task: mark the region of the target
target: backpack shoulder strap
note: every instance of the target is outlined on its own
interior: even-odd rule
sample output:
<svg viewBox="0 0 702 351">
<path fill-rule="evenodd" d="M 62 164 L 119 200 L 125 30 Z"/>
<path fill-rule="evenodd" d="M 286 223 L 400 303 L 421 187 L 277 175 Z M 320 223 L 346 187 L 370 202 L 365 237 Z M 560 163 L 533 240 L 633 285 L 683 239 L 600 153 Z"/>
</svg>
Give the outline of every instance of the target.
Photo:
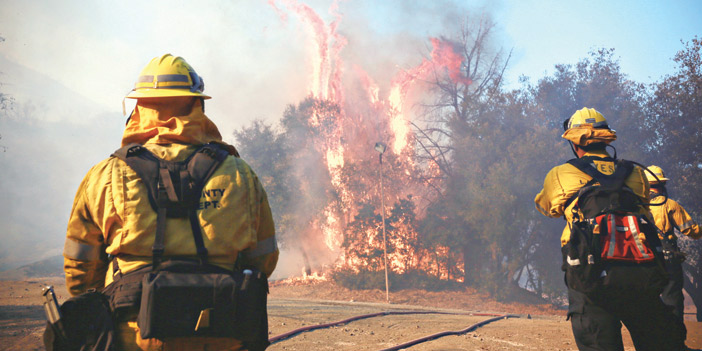
<svg viewBox="0 0 702 351">
<path fill-rule="evenodd" d="M 592 185 L 597 182 L 601 174 L 591 167 L 589 163 L 581 158 L 574 158 L 567 161 L 567 163 L 575 167 L 581 171 L 589 175 L 592 179 L 582 186 L 580 189 L 586 188 Z M 571 203 L 577 199 L 580 194 L 580 191 L 578 191 L 565 201 L 564 210 L 569 207 Z"/>
<path fill-rule="evenodd" d="M 158 211 L 157 196 L 158 198 L 159 163 L 160 159 L 155 156 L 145 147 L 139 144 L 133 143 L 120 148 L 111 155 L 124 161 L 129 167 L 133 169 L 142 180 L 147 188 L 149 201 L 154 211 Z"/>
<path fill-rule="evenodd" d="M 165 170 L 165 174 L 169 173 L 165 162 L 151 153 L 146 147 L 138 144 L 129 144 L 115 151 L 112 155 L 122 160 L 137 173 L 148 190 L 148 198 L 151 206 L 157 214 L 156 232 L 154 242 L 152 249 L 153 260 L 152 269 L 156 269 L 160 263 L 165 249 L 165 235 L 167 211 L 166 202 L 169 200 L 165 197 L 173 198 L 174 192 L 170 175 L 164 183 L 162 171 Z M 163 186 L 170 185 L 170 187 Z"/>
<path fill-rule="evenodd" d="M 194 152 L 186 161 L 188 166 L 180 172 L 181 184 L 191 184 L 192 186 L 185 196 L 184 200 L 189 202 L 188 211 L 193 236 L 196 246 L 198 255 L 201 261 L 205 262 L 207 258 L 208 252 L 205 246 L 197 212 L 200 197 L 206 182 L 230 153 L 218 144 L 212 143 L 204 145 Z"/>
<path fill-rule="evenodd" d="M 210 143 L 202 146 L 198 149 L 185 161 L 187 164 L 187 170 L 190 176 L 198 190 L 198 195 L 199 195 L 205 183 L 212 175 L 220 164 L 226 159 L 229 154 L 228 151 L 218 144 L 214 143 Z"/>
<path fill-rule="evenodd" d="M 629 161 L 625 160 L 612 160 L 615 164 L 615 172 L 609 175 L 600 172 L 587 161 L 591 160 L 587 158 L 570 159 L 567 163 L 572 165 L 588 175 L 603 187 L 609 190 L 616 190 L 622 187 L 634 168 L 634 164 Z"/>
</svg>

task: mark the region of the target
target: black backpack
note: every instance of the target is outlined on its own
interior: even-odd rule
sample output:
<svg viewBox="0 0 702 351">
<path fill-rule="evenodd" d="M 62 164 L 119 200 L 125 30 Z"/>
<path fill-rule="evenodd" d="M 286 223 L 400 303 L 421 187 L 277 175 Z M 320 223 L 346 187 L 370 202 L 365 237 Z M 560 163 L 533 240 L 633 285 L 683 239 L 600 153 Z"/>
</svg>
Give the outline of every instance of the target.
<svg viewBox="0 0 702 351">
<path fill-rule="evenodd" d="M 648 293 L 658 295 L 667 283 L 668 278 L 664 268 L 661 245 L 656 226 L 639 213 L 648 206 L 624 183 L 636 166 L 632 161 L 604 158 L 584 157 L 567 161 L 572 165 L 592 177 L 576 194 L 566 201 L 565 208 L 575 201 L 573 220 L 569 225 L 571 233 L 570 240 L 562 249 L 565 280 L 568 287 L 592 297 L 605 297 L 611 294 L 630 293 Z M 589 163 L 596 159 L 615 163 L 615 170 L 610 176 L 599 172 Z M 645 239 L 640 238 L 642 232 Z"/>
</svg>

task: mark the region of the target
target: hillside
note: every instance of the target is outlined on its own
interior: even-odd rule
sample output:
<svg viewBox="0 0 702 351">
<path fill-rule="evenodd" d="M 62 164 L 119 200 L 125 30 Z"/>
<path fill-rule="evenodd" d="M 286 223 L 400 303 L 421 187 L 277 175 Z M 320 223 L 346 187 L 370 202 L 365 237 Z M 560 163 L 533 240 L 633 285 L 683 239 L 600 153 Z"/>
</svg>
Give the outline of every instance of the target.
<svg viewBox="0 0 702 351">
<path fill-rule="evenodd" d="M 57 255 L 48 258 L 16 268 L 0 272 L 0 280 L 15 280 L 20 281 L 40 277 L 54 277 L 63 276 L 63 255 Z"/>
</svg>

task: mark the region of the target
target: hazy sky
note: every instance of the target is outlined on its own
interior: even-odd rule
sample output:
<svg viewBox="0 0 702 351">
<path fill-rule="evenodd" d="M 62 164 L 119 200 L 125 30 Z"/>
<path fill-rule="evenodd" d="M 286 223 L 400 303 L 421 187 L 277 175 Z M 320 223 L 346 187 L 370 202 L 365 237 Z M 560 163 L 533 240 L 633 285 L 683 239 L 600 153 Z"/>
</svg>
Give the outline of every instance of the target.
<svg viewBox="0 0 702 351">
<path fill-rule="evenodd" d="M 183 56 L 205 80 L 206 92 L 214 98 L 208 101 L 206 113 L 218 124 L 225 140 L 232 141 L 232 131 L 257 117 L 276 122 L 287 104 L 300 102 L 308 93 L 307 86 L 311 70 L 308 52 L 312 38 L 303 23 L 279 1 L 275 4 L 288 18 L 284 22 L 268 1 L 146 1 L 0 0 L 0 67 L 0 91 L 15 96 L 17 112 L 0 117 L 0 146 L 8 147 L 0 158 L 0 269 L 31 260 L 33 256 L 13 250 L 15 243 L 23 250 L 35 250 L 37 257 L 61 252 L 67 217 L 75 190 L 88 168 L 118 147 L 124 119 L 121 115 L 121 100 L 132 87 L 140 70 L 151 58 L 166 53 Z M 382 86 L 393 71 L 413 67 L 427 52 L 429 36 L 452 35 L 457 21 L 487 12 L 497 24 L 495 45 L 514 52 L 507 74 L 507 85 L 515 88 L 520 74 L 535 80 L 552 71 L 556 63 L 575 63 L 595 48 L 615 48 L 624 72 L 636 81 L 651 83 L 674 71 L 673 55 L 684 46 L 680 42 L 702 34 L 702 0 L 672 1 L 534 1 L 370 1 L 340 1 L 341 20 L 338 31 L 349 40 L 342 57 L 365 70 Z M 332 1 L 305 1 L 329 23 L 335 18 L 328 12 Z M 60 167 L 53 164 L 57 159 L 64 160 Z"/>
<path fill-rule="evenodd" d="M 133 85 L 136 75 L 150 58 L 168 52 L 185 57 L 205 80 L 207 92 L 215 98 L 209 103 L 210 115 L 228 131 L 253 118 L 278 119 L 286 104 L 297 101 L 307 93 L 303 88 L 310 70 L 305 54 L 310 37 L 298 19 L 291 14 L 284 24 L 267 1 L 46 1 L 0 0 L 0 35 L 6 39 L 0 46 L 0 55 L 59 82 L 110 112 L 121 110 L 121 99 Z M 552 70 L 555 63 L 575 63 L 593 48 L 614 47 L 625 72 L 638 81 L 651 82 L 673 71 L 672 56 L 682 47 L 680 43 L 702 33 L 702 0 L 676 1 L 561 1 L 357 1 L 349 0 L 340 2 L 341 21 L 340 32 L 352 39 L 381 43 L 388 38 L 412 35 L 419 40 L 443 34 L 447 19 L 473 15 L 485 10 L 493 16 L 502 47 L 515 51 L 508 72 L 509 83 L 516 84 L 519 74 L 537 78 Z M 411 64 L 402 59 L 408 52 L 369 52 L 363 63 L 371 65 L 373 54 L 382 59 L 397 55 L 398 65 Z M 333 19 L 328 12 L 331 1 L 307 1 L 329 22 Z M 419 42 L 413 54 L 420 53 L 427 44 Z M 278 1 L 277 6 L 285 11 L 285 6 Z M 3 90 L 12 92 L 14 87 L 8 86 Z"/>
</svg>

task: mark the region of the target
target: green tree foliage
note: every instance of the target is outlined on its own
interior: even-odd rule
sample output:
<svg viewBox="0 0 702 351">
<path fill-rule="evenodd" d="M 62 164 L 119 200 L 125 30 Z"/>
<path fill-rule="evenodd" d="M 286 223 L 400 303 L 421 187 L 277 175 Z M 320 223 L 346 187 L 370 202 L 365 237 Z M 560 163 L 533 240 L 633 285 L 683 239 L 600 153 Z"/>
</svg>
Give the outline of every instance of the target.
<svg viewBox="0 0 702 351">
<path fill-rule="evenodd" d="M 289 213 L 294 189 L 298 188 L 297 179 L 288 175 L 291 159 L 290 154 L 292 150 L 285 141 L 284 136 L 271 125 L 257 119 L 248 126 L 234 132 L 238 149 L 243 159 L 248 162 L 259 177 L 267 193 L 268 198 L 278 230 L 284 233 L 288 231 L 292 223 Z M 285 243 L 285 237 L 281 242 Z"/>
<path fill-rule="evenodd" d="M 333 126 L 334 120 L 338 114 L 338 107 L 332 104 L 310 98 L 305 100 L 296 106 L 292 105 L 287 107 L 278 129 L 261 121 L 256 121 L 234 132 L 238 147 L 243 158 L 249 162 L 260 178 L 268 194 L 279 237 L 283 245 L 297 247 L 301 239 L 318 229 L 324 218 L 324 210 L 327 204 L 336 200 L 336 196 L 330 186 L 329 174 L 324 165 L 323 142 Z M 314 124 L 309 121 L 319 122 Z"/>
<path fill-rule="evenodd" d="M 678 66 L 678 71 L 654 86 L 655 91 L 648 104 L 649 112 L 646 126 L 656 134 L 647 140 L 653 149 L 651 161 L 664 169 L 670 181 L 668 187 L 672 194 L 699 216 L 698 209 L 702 208 L 702 199 L 699 195 L 699 189 L 702 189 L 702 151 L 699 145 L 702 138 L 702 63 L 702 39 L 696 38 L 686 44 L 684 49 L 678 52 L 674 59 Z"/>
<path fill-rule="evenodd" d="M 618 132 L 618 139 L 615 143 L 620 157 L 636 160 L 643 158 L 640 141 L 649 130 L 643 126 L 642 119 L 644 115 L 643 106 L 646 91 L 644 85 L 631 81 L 622 71 L 613 49 L 601 49 L 590 53 L 590 57 L 582 59 L 575 65 L 555 65 L 556 71 L 553 76 L 541 78 L 535 87 L 530 88 L 534 98 L 535 108 L 533 112 L 545 117 L 543 122 L 562 131 L 562 122 L 577 110 L 586 107 L 595 108 L 607 118 L 610 126 Z"/>
</svg>

